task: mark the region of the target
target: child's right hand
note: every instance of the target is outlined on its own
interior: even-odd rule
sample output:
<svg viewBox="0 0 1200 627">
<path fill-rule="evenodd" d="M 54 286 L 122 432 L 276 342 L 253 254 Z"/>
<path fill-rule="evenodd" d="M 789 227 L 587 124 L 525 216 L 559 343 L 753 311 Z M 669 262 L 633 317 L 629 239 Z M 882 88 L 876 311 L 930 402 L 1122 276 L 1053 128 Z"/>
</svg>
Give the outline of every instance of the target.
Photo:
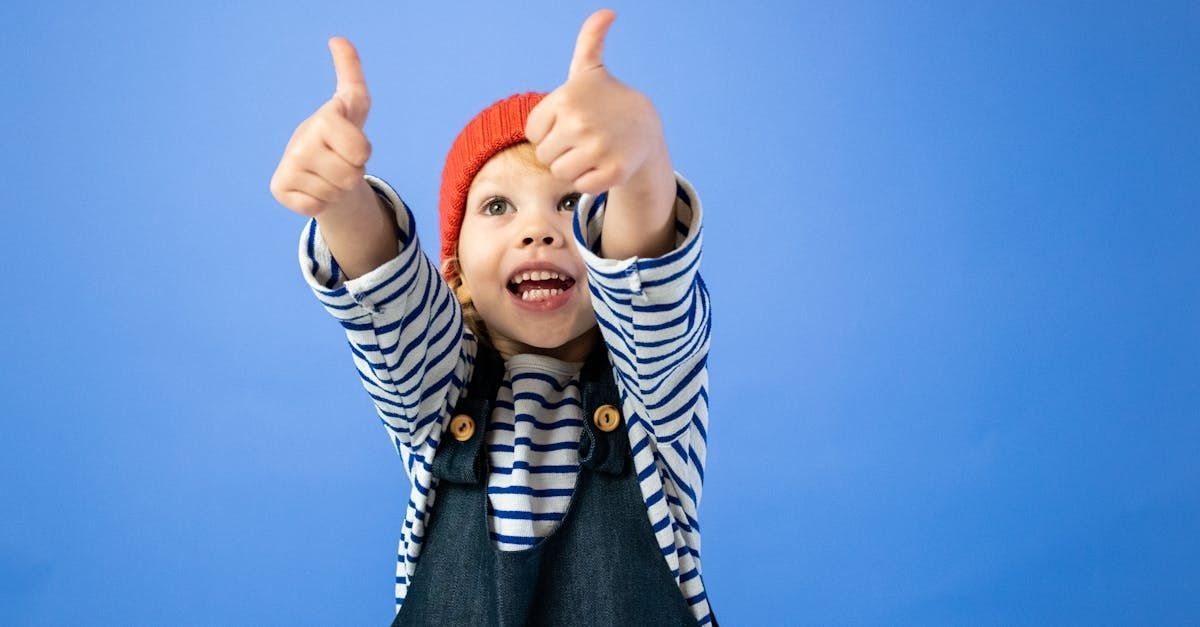
<svg viewBox="0 0 1200 627">
<path fill-rule="evenodd" d="M 353 45 L 343 37 L 332 37 L 328 43 L 334 62 L 337 84 L 335 94 L 311 116 L 299 124 L 288 143 L 270 183 L 270 191 L 280 203 L 292 210 L 306 216 L 316 216 L 330 208 L 350 203 L 365 197 L 373 199 L 373 194 L 362 194 L 367 185 L 364 179 L 365 165 L 371 154 L 371 145 L 362 130 L 370 108 L 370 98 L 359 58 Z"/>
</svg>

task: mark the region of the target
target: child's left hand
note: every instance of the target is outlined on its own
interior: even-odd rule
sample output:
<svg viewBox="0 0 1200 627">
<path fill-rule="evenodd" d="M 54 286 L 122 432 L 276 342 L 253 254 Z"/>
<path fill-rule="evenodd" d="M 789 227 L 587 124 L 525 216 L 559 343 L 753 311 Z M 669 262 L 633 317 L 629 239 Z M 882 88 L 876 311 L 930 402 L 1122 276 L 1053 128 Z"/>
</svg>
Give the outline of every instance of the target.
<svg viewBox="0 0 1200 627">
<path fill-rule="evenodd" d="M 558 179 L 571 182 L 577 191 L 594 194 L 623 185 L 645 170 L 648 163 L 657 162 L 656 171 L 661 171 L 664 159 L 669 163 L 660 119 L 653 105 L 647 97 L 616 79 L 606 70 L 601 57 L 605 35 L 616 14 L 606 9 L 593 13 L 581 26 L 566 82 L 549 94 L 530 112 L 525 129 L 526 136 L 536 149 L 536 155 Z"/>
</svg>

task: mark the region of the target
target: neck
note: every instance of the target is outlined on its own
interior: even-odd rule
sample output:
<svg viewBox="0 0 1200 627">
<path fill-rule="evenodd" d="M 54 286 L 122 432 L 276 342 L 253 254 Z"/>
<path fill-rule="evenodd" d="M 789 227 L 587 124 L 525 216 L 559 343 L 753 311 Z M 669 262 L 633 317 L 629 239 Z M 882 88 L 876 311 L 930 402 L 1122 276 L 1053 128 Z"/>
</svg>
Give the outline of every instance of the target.
<svg viewBox="0 0 1200 627">
<path fill-rule="evenodd" d="M 506 361 L 514 355 L 523 353 L 544 355 L 568 362 L 584 362 L 593 349 L 602 338 L 598 326 L 594 326 L 579 336 L 557 347 L 545 348 L 527 345 L 504 338 L 494 343 L 495 349 L 502 357 Z"/>
</svg>

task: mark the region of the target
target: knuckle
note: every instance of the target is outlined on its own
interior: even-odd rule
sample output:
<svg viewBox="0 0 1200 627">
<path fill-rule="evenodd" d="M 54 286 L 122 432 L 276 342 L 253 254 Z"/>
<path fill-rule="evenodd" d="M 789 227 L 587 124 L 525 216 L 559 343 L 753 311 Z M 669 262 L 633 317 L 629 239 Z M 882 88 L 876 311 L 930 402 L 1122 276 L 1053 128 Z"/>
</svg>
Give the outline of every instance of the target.
<svg viewBox="0 0 1200 627">
<path fill-rule="evenodd" d="M 345 191 L 352 190 L 361 178 L 359 173 L 359 169 L 355 168 L 344 174 L 339 181 L 338 188 Z"/>
<path fill-rule="evenodd" d="M 615 159 L 611 166 L 611 174 L 610 178 L 614 180 L 620 180 L 624 178 L 628 171 L 628 163 L 623 159 Z"/>
<path fill-rule="evenodd" d="M 314 117 L 311 126 L 314 132 L 318 133 L 326 133 L 331 127 L 331 123 L 329 116 L 333 114 L 331 111 L 324 111 Z"/>
<path fill-rule="evenodd" d="M 612 152 L 612 139 L 602 134 L 596 134 L 588 138 L 588 145 L 590 153 L 595 155 L 602 156 L 610 155 Z"/>
<path fill-rule="evenodd" d="M 269 181 L 269 191 L 276 200 L 282 202 L 283 200 L 285 190 L 283 189 L 279 180 L 276 175 Z"/>
<path fill-rule="evenodd" d="M 610 177 L 609 171 L 599 170 L 589 179 L 588 183 L 591 188 L 591 193 L 596 194 L 605 189 L 610 187 L 609 181 Z"/>
<path fill-rule="evenodd" d="M 323 204 L 319 201 L 310 197 L 305 196 L 301 196 L 296 202 L 297 207 L 301 213 L 310 217 L 318 215 L 323 209 Z"/>
<path fill-rule="evenodd" d="M 574 89 L 560 89 L 555 92 L 556 104 L 559 108 L 560 112 L 568 112 L 576 108 L 579 100 L 579 93 Z"/>
<path fill-rule="evenodd" d="M 577 114 L 569 116 L 566 120 L 567 126 L 574 134 L 582 136 L 589 135 L 591 134 L 591 126 L 586 118 L 582 115 Z"/>
<path fill-rule="evenodd" d="M 580 192 L 595 196 L 598 192 L 597 186 L 595 182 L 595 177 L 590 176 L 578 180 L 575 184 L 576 189 Z"/>
<path fill-rule="evenodd" d="M 347 161 L 356 168 L 363 167 L 370 158 L 372 150 L 368 142 L 363 141 L 352 146 Z"/>
<path fill-rule="evenodd" d="M 302 195 L 294 191 L 288 191 L 278 199 L 280 203 L 292 211 L 304 215 L 310 215 L 310 210 L 306 203 L 306 198 Z"/>
<path fill-rule="evenodd" d="M 269 187 L 278 198 L 283 198 L 295 188 L 295 170 L 288 168 L 281 167 L 275 174 L 272 179 Z"/>
<path fill-rule="evenodd" d="M 537 132 L 540 128 L 539 119 L 537 115 L 537 109 L 535 108 L 530 114 L 526 121 L 524 130 L 527 140 L 536 145 L 536 144 L 541 138 L 537 136 Z"/>
<path fill-rule="evenodd" d="M 303 162 L 307 153 L 305 142 L 297 142 L 292 145 L 288 146 L 285 152 L 284 159 L 293 167 Z"/>
</svg>

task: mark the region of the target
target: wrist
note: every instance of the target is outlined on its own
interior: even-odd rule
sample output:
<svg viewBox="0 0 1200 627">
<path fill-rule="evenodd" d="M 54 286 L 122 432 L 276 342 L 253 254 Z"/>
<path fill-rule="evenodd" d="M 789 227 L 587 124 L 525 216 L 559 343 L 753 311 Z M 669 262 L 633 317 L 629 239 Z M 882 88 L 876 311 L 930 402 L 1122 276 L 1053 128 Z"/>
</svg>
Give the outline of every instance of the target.
<svg viewBox="0 0 1200 627">
<path fill-rule="evenodd" d="M 347 195 L 343 202 L 329 208 L 319 214 L 315 218 L 333 256 L 337 260 L 348 280 L 358 277 L 396 256 L 398 249 L 396 219 L 392 211 L 378 196 L 364 178 Z"/>
<path fill-rule="evenodd" d="M 672 250 L 675 241 L 674 214 L 676 182 L 673 168 L 664 144 L 656 147 L 629 180 L 609 191 L 603 222 L 604 236 L 601 241 L 601 256 L 610 259 L 624 259 L 632 256 L 656 258 Z"/>
<path fill-rule="evenodd" d="M 640 206 L 661 207 L 667 199 L 674 199 L 675 185 L 674 171 L 665 142 L 656 142 L 646 158 L 625 183 L 619 186 L 621 195 L 637 199 Z"/>
</svg>

